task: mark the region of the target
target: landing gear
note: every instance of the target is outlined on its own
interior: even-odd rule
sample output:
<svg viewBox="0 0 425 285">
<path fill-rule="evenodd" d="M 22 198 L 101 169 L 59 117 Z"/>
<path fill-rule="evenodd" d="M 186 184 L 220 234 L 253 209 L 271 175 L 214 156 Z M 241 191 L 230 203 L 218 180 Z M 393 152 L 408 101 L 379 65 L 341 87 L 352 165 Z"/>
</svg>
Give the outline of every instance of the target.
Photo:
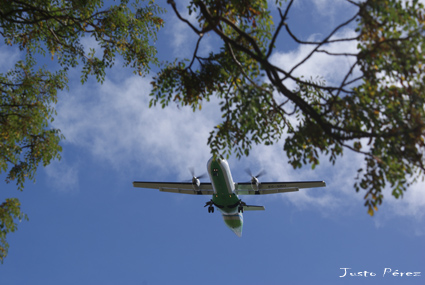
<svg viewBox="0 0 425 285">
<path fill-rule="evenodd" d="M 207 202 L 204 207 L 210 206 L 208 208 L 208 213 L 214 213 L 214 206 L 213 206 L 214 204 L 212 200 L 208 202 Z"/>
<path fill-rule="evenodd" d="M 244 209 L 243 207 L 246 206 L 246 203 L 241 200 L 239 200 L 238 209 L 238 213 L 243 213 Z"/>
</svg>

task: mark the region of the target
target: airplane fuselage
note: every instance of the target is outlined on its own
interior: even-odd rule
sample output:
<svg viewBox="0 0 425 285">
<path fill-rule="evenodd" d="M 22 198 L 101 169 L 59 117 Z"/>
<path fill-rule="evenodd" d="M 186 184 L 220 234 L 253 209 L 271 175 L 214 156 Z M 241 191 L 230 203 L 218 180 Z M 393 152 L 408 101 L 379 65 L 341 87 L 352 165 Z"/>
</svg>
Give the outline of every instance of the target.
<svg viewBox="0 0 425 285">
<path fill-rule="evenodd" d="M 211 181 L 214 193 L 213 195 L 212 202 L 220 211 L 226 224 L 233 232 L 239 236 L 242 234 L 243 220 L 243 215 L 240 210 L 241 202 L 235 191 L 235 185 L 227 161 L 222 159 L 215 159 L 211 158 L 207 164 L 208 173 Z"/>
</svg>

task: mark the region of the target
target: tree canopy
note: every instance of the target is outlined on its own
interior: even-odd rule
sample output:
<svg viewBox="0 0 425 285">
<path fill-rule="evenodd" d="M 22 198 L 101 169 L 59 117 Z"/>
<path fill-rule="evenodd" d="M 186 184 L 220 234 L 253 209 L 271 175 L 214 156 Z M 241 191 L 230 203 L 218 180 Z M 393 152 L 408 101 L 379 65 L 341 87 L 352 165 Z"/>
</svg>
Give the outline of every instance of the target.
<svg viewBox="0 0 425 285">
<path fill-rule="evenodd" d="M 67 87 L 67 71 L 82 63 L 82 72 L 81 79 L 83 84 L 91 74 L 100 82 L 104 80 L 106 69 L 112 66 L 117 55 L 123 58 L 124 65 L 133 69 L 136 74 L 143 75 L 148 72 L 151 64 L 157 64 L 156 50 L 152 43 L 156 40 L 156 33 L 163 25 L 163 20 L 158 16 L 163 12 L 162 8 L 150 1 L 142 5 L 141 1 L 135 0 L 130 5 L 128 0 L 123 0 L 106 8 L 102 0 L 88 1 L 73 0 L 67 1 L 43 0 L 12 0 L 0 2 L 0 35 L 6 45 L 18 47 L 23 56 L 9 72 L 0 75 L 0 173 L 7 173 L 7 182 L 15 181 L 19 190 L 23 190 L 25 179 L 34 180 L 37 168 L 40 164 L 46 166 L 54 159 L 60 159 L 61 147 L 58 142 L 64 137 L 59 130 L 50 128 L 55 112 L 54 105 L 57 100 L 57 92 Z M 0 261 L 7 255 L 8 246 L 5 235 L 16 230 L 16 220 L 27 217 L 20 211 L 20 201 L 15 198 L 10 198 L 0 205 Z M 48 56 L 60 66 L 55 72 L 37 63 L 41 56 Z M 90 37 L 99 47 L 101 55 L 94 49 L 87 50 L 83 43 L 83 37 Z"/>
<path fill-rule="evenodd" d="M 294 1 L 277 2 L 278 18 L 274 25 L 267 1 L 195 1 L 190 1 L 189 14 L 196 14 L 196 25 L 183 17 L 174 1 L 168 1 L 178 18 L 187 24 L 198 38 L 191 59 L 187 60 L 181 59 L 165 64 L 152 83 L 151 105 L 160 104 L 163 108 L 173 102 L 183 106 L 191 106 L 195 112 L 213 96 L 219 97 L 223 121 L 211 131 L 208 143 L 215 156 L 228 156 L 233 152 L 239 157 L 248 155 L 253 144 L 273 144 L 279 142 L 285 132 L 289 134 L 284 141 L 284 149 L 293 167 L 298 168 L 305 164 L 318 165 L 322 156 L 327 156 L 333 164 L 346 151 L 352 151 L 364 157 L 365 165 L 352 175 L 357 176 L 354 187 L 357 191 L 364 191 L 365 205 L 372 216 L 383 200 L 383 189 L 389 187 L 396 198 L 402 197 L 407 188 L 425 173 L 423 160 L 425 121 L 424 105 L 425 95 L 424 60 L 425 40 L 425 17 L 423 5 L 417 1 L 388 0 L 346 1 L 354 12 L 320 39 L 310 40 L 301 39 L 294 33 L 289 15 Z M 306 78 L 294 74 L 316 54 L 324 54 L 330 57 L 344 57 L 350 60 L 350 67 L 346 70 L 340 70 L 344 78 L 338 83 L 329 83 L 321 78 Z M 282 36 L 300 45 L 310 47 L 310 52 L 293 66 L 278 66 L 270 60 Z M 218 36 L 221 41 L 220 49 L 203 56 L 201 46 L 207 34 Z M 330 47 L 336 43 L 349 43 L 357 47 L 357 52 L 335 52 Z M 355 36 L 340 37 L 342 29 L 353 27 Z"/>
</svg>

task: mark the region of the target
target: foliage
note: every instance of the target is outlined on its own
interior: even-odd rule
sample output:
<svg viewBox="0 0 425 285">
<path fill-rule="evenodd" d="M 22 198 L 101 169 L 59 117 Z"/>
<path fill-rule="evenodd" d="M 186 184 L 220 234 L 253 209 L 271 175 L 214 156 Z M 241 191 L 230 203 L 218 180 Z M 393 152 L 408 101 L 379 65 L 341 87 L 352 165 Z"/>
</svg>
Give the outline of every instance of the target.
<svg viewBox="0 0 425 285">
<path fill-rule="evenodd" d="M 0 151 L 1 158 L 0 163 L 1 172 L 9 170 L 7 181 L 17 180 L 18 189 L 22 190 L 26 176 L 33 181 L 37 165 L 41 162 L 46 165 L 54 158 L 60 158 L 59 153 L 61 149 L 58 143 L 62 136 L 58 130 L 48 128 L 48 124 L 53 120 L 54 110 L 52 106 L 56 101 L 57 90 L 63 89 L 66 83 L 62 71 L 52 74 L 43 68 L 34 73 L 33 69 L 34 61 L 29 59 L 29 62 L 20 61 L 16 64 L 15 69 L 0 77 L 2 88 L 0 123 L 1 146 Z"/>
<path fill-rule="evenodd" d="M 424 106 L 424 83 L 425 18 L 423 5 L 417 1 L 387 0 L 347 1 L 354 13 L 321 39 L 310 41 L 301 40 L 291 30 L 288 15 L 294 1 L 277 3 L 280 18 L 275 26 L 267 1 L 256 0 L 234 1 L 230 0 L 206 1 L 193 0 L 188 8 L 190 14 L 195 13 L 198 24 L 193 24 L 181 16 L 174 1 L 168 1 L 178 17 L 188 25 L 198 37 L 192 59 L 176 61 L 165 65 L 153 82 L 151 105 L 161 104 L 163 108 L 173 101 L 183 106 L 187 105 L 197 110 L 212 96 L 217 96 L 220 100 L 223 121 L 212 131 L 208 142 L 214 155 L 227 156 L 234 152 L 238 157 L 248 155 L 253 143 L 277 143 L 285 131 L 289 134 L 285 139 L 284 148 L 293 167 L 297 168 L 309 163 L 314 167 L 319 164 L 320 155 L 327 155 L 332 163 L 348 149 L 364 156 L 366 166 L 358 170 L 358 178 L 354 186 L 356 191 L 365 190 L 365 204 L 371 216 L 383 200 L 383 188 L 390 187 L 395 198 L 401 197 L 408 186 L 424 174 L 423 158 L 425 121 Z M 306 64 L 315 54 L 324 54 L 330 57 L 345 57 L 353 63 L 338 84 L 327 83 L 319 78 L 315 79 L 294 76 L 294 71 Z M 310 46 L 311 52 L 293 66 L 276 66 L 270 59 L 282 33 L 301 46 Z M 208 33 L 220 37 L 221 48 L 204 57 L 201 52 L 202 41 Z M 331 50 L 330 46 L 336 43 L 349 43 L 357 45 L 357 53 L 338 53 Z M 344 28 L 357 26 L 355 37 L 336 38 Z"/>
<path fill-rule="evenodd" d="M 20 221 L 23 219 L 28 219 L 26 215 L 21 212 L 20 207 L 20 201 L 16 198 L 10 198 L 5 200 L 0 206 L 0 259 L 2 263 L 5 257 L 6 257 L 9 246 L 6 240 L 6 233 L 13 232 L 17 230 L 17 226 L 15 220 L 16 218 Z"/>
<path fill-rule="evenodd" d="M 61 149 L 59 142 L 63 137 L 59 130 L 53 129 L 49 126 L 55 113 L 54 106 L 57 100 L 57 92 L 67 87 L 67 71 L 82 62 L 81 82 L 85 82 L 89 75 L 94 75 L 99 83 L 104 81 L 106 69 L 113 65 L 117 54 L 123 58 L 123 64 L 132 68 L 136 74 L 143 75 L 148 72 L 150 63 L 157 64 L 156 53 L 153 43 L 156 39 L 156 33 L 163 24 L 163 20 L 158 16 L 164 10 L 151 1 L 143 5 L 137 0 L 130 5 L 128 0 L 123 0 L 106 8 L 101 0 L 88 1 L 72 0 L 63 1 L 49 0 L 0 1 L 0 34 L 6 45 L 17 47 L 22 52 L 24 59 L 19 60 L 11 70 L 5 74 L 0 74 L 0 173 L 7 173 L 6 182 L 15 181 L 19 190 L 23 190 L 25 179 L 35 180 L 35 174 L 39 165 L 47 166 L 52 159 L 59 159 Z M 1 236 L 0 251 L 0 261 L 6 256 L 8 245 L 5 238 L 6 233 L 16 230 L 14 219 L 22 218 L 18 199 L 8 199 L 0 207 Z M 36 66 L 40 56 L 49 56 L 60 68 L 54 72 L 49 71 L 44 67 Z M 89 41 L 84 38 L 89 37 L 98 47 L 98 52 L 94 48 L 89 49 L 83 45 Z"/>
</svg>

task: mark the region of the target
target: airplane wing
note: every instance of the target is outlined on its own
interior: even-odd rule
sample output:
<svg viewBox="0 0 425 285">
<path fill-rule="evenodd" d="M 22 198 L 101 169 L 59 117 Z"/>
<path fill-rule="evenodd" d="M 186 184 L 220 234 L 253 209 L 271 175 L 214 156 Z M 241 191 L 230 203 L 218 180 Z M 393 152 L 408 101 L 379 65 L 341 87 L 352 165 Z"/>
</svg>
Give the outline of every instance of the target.
<svg viewBox="0 0 425 285">
<path fill-rule="evenodd" d="M 213 189 L 211 183 L 201 183 L 197 191 L 192 183 L 176 182 L 140 182 L 136 181 L 132 183 L 134 187 L 143 188 L 153 189 L 157 189 L 162 192 L 167 192 L 184 194 L 201 195 L 213 195 Z"/>
<path fill-rule="evenodd" d="M 304 182 L 265 182 L 258 184 L 258 189 L 253 188 L 257 186 L 250 183 L 252 182 L 240 183 L 235 183 L 235 190 L 236 194 L 241 195 L 253 195 L 272 194 L 299 191 L 300 188 L 306 188 L 325 187 L 326 183 L 323 181 L 308 181 Z"/>
</svg>

